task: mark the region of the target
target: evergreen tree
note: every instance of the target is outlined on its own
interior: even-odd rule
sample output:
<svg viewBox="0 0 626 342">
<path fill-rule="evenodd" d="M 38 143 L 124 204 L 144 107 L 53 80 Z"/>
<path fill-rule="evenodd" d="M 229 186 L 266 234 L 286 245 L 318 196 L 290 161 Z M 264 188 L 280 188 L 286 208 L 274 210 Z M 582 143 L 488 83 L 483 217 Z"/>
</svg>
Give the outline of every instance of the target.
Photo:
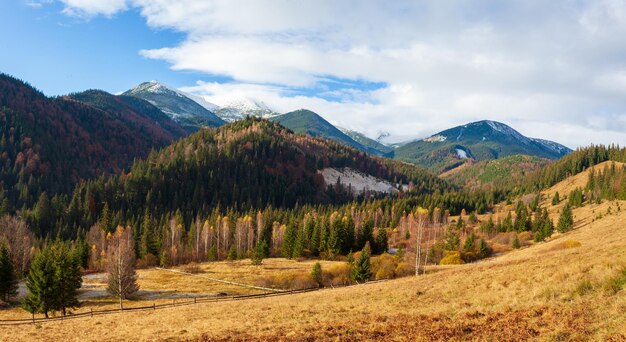
<svg viewBox="0 0 626 342">
<path fill-rule="evenodd" d="M 78 289 L 82 286 L 82 281 L 80 265 L 80 261 L 77 254 L 72 252 L 65 243 L 58 242 L 52 247 L 55 255 L 54 260 L 56 288 L 57 289 L 56 298 L 54 309 L 60 310 L 64 317 L 66 314 L 66 309 L 79 307 L 80 303 L 78 300 Z"/>
<path fill-rule="evenodd" d="M 472 232 L 466 239 L 464 244 L 463 251 L 465 252 L 469 252 L 473 251 L 474 247 L 475 239 L 476 238 L 474 233 Z"/>
<path fill-rule="evenodd" d="M 28 290 L 28 294 L 25 298 L 22 304 L 24 309 L 31 313 L 43 313 L 48 319 L 48 313 L 54 310 L 57 298 L 58 291 L 58 284 L 56 280 L 55 260 L 51 247 L 46 247 L 34 258 L 26 281 L 26 286 Z"/>
<path fill-rule="evenodd" d="M 358 257 L 355 261 L 352 270 L 352 279 L 357 282 L 366 282 L 370 279 L 372 275 L 371 268 L 370 253 L 369 248 L 365 247 L 361 252 Z"/>
<path fill-rule="evenodd" d="M 572 227 L 574 222 L 573 221 L 573 215 L 569 203 L 564 206 L 558 221 L 557 226 L 557 230 L 562 233 L 569 231 Z"/>
<path fill-rule="evenodd" d="M 312 278 L 316 283 L 318 287 L 322 287 L 323 285 L 323 277 L 321 265 L 319 262 L 316 262 L 313 267 L 311 272 L 311 276 Z"/>
<path fill-rule="evenodd" d="M 517 235 L 518 234 L 516 234 L 512 242 L 512 248 L 517 249 L 519 249 L 521 246 L 520 241 Z"/>
<path fill-rule="evenodd" d="M 552 205 L 554 206 L 561 202 L 560 201 L 559 192 L 557 191 L 554 196 L 552 200 Z"/>
<path fill-rule="evenodd" d="M 267 241 L 265 239 L 261 239 L 258 243 L 253 250 L 251 260 L 253 265 L 260 265 L 262 264 L 262 260 L 268 255 L 269 255 L 269 249 Z"/>
<path fill-rule="evenodd" d="M 371 245 L 374 242 L 373 235 L 374 222 L 370 217 L 363 222 L 362 228 L 362 232 L 356 247 L 359 249 L 363 249 L 366 243 L 370 242 Z"/>
<path fill-rule="evenodd" d="M 379 255 L 388 251 L 388 239 L 387 232 L 385 228 L 379 228 L 378 234 L 376 240 L 376 250 Z"/>
<path fill-rule="evenodd" d="M 479 243 L 479 254 L 481 258 L 485 258 L 491 255 L 491 251 L 492 252 L 490 248 L 484 239 L 481 239 Z"/>
<path fill-rule="evenodd" d="M 295 224 L 293 222 L 289 222 L 287 225 L 284 236 L 282 248 L 282 256 L 291 260 L 297 237 L 297 232 Z"/>
<path fill-rule="evenodd" d="M 10 257 L 9 252 L 4 242 L 0 247 L 0 299 L 8 303 L 10 300 L 10 298 L 16 296 L 18 292 L 18 283 L 16 275 L 13 264 Z"/>
</svg>

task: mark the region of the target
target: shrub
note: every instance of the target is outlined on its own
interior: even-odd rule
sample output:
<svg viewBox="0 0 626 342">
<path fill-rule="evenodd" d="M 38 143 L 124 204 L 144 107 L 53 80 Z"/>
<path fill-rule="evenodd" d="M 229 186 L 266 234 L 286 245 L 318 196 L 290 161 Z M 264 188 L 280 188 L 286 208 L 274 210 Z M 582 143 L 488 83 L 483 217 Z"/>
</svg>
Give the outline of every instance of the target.
<svg viewBox="0 0 626 342">
<path fill-rule="evenodd" d="M 194 262 L 192 262 L 182 267 L 182 269 L 183 271 L 188 273 L 195 274 L 202 273 L 203 271 L 200 266 L 200 265 Z"/>
<path fill-rule="evenodd" d="M 158 260 L 156 256 L 150 253 L 147 253 L 144 257 L 138 260 L 136 264 L 136 268 L 142 269 L 152 267 L 157 265 L 159 260 Z"/>
<path fill-rule="evenodd" d="M 372 262 L 372 271 L 376 280 L 383 279 L 390 279 L 395 277 L 395 273 L 396 265 L 394 257 L 387 253 L 384 253 L 381 255 Z"/>
<path fill-rule="evenodd" d="M 395 273 L 396 277 L 399 277 L 413 275 L 415 274 L 415 266 L 413 263 L 401 262 L 396 266 Z"/>
<path fill-rule="evenodd" d="M 311 277 L 313 280 L 317 285 L 319 287 L 323 286 L 323 277 L 321 265 L 319 262 L 316 262 L 312 269 L 311 273 Z"/>
<path fill-rule="evenodd" d="M 512 244 L 512 248 L 517 249 L 519 249 L 521 246 L 519 238 L 517 236 L 517 234 L 513 240 Z"/>
<path fill-rule="evenodd" d="M 323 272 L 324 276 L 324 283 L 326 286 L 339 285 L 347 285 L 352 283 L 351 278 L 351 269 L 350 265 L 346 263 L 347 264 L 340 264 L 332 266 L 328 270 Z"/>
<path fill-rule="evenodd" d="M 580 282 L 579 282 L 574 291 L 574 293 L 580 295 L 578 296 L 583 296 L 593 291 L 593 287 L 592 282 L 587 279 L 585 279 Z"/>
<path fill-rule="evenodd" d="M 462 258 L 461 257 L 460 252 L 456 251 L 447 251 L 445 257 L 441 260 L 439 264 L 442 265 L 453 265 L 464 264 L 464 262 Z"/>
</svg>

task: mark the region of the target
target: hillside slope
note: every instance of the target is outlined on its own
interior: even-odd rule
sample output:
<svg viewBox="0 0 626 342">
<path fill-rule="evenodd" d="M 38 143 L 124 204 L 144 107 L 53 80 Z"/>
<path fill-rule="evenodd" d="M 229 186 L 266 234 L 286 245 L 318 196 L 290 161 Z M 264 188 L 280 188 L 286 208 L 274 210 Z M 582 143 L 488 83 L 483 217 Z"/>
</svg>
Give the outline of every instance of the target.
<svg viewBox="0 0 626 342">
<path fill-rule="evenodd" d="M 301 109 L 271 118 L 271 121 L 279 123 L 297 133 L 307 134 L 314 137 L 319 137 L 329 139 L 357 149 L 363 151 L 367 151 L 368 149 L 348 136 L 319 115 L 311 111 L 305 109 Z"/>
<path fill-rule="evenodd" d="M 182 132 L 178 126 L 169 119 L 158 117 L 153 113 L 145 113 L 132 108 L 141 104 L 127 104 L 118 101 L 119 110 L 105 111 L 70 97 L 48 98 L 28 84 L 6 75 L 0 75 L 0 182 L 2 190 L 0 197 L 6 196 L 12 208 L 33 204 L 44 190 L 49 196 L 60 193 L 69 193 L 78 181 L 106 174 L 114 174 L 129 166 L 135 158 L 145 158 L 152 149 L 160 148 L 176 140 Z M 115 102 L 120 98 L 109 98 Z"/>
<path fill-rule="evenodd" d="M 437 173 L 445 172 L 461 165 L 469 159 L 481 161 L 490 160 L 512 155 L 521 154 L 542 158 L 557 159 L 572 151 L 568 148 L 550 141 L 525 137 L 507 125 L 495 121 L 484 120 L 446 130 L 424 139 L 415 141 L 396 148 L 394 155 L 396 159 L 414 163 L 427 168 Z"/>
<path fill-rule="evenodd" d="M 96 182 L 85 182 L 73 192 L 72 202 L 87 212 L 74 216 L 73 220 L 88 217 L 95 219 L 100 217 L 103 204 L 107 202 L 111 211 L 123 211 L 122 217 L 140 217 L 148 207 L 157 218 L 181 210 L 184 216 L 191 219 L 200 214 L 207 217 L 213 208 L 219 207 L 240 210 L 272 208 L 290 208 L 307 204 L 338 204 L 355 200 L 354 195 L 345 188 L 326 183 L 320 171 L 327 168 L 348 168 L 380 180 L 390 182 L 395 186 L 412 184 L 415 190 L 425 194 L 452 189 L 449 184 L 420 168 L 393 161 L 372 157 L 367 154 L 331 141 L 293 133 L 276 123 L 256 118 L 250 118 L 226 125 L 217 129 L 206 129 L 180 140 L 158 152 L 153 153 L 145 160 L 136 162 L 128 175 L 101 179 Z M 89 208 L 84 207 L 81 203 L 90 203 L 91 198 L 98 198 L 97 204 Z M 94 222 L 71 222 L 77 226 L 88 227 Z"/>
<path fill-rule="evenodd" d="M 477 162 L 471 161 L 449 171 L 442 173 L 440 177 L 471 190 L 494 188 L 510 188 L 522 183 L 527 175 L 538 170 L 552 162 L 550 160 L 526 155 L 514 155 L 497 159 Z"/>
</svg>

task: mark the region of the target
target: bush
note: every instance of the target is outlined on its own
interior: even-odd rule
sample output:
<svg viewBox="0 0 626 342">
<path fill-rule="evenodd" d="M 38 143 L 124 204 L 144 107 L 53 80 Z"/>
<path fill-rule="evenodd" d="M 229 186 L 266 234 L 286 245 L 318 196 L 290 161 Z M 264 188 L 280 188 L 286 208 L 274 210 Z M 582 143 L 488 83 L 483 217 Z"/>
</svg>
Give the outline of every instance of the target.
<svg viewBox="0 0 626 342">
<path fill-rule="evenodd" d="M 311 277 L 313 280 L 317 285 L 319 287 L 323 286 L 323 277 L 321 265 L 319 262 L 316 262 L 312 269 L 311 273 Z"/>
<path fill-rule="evenodd" d="M 463 264 L 465 263 L 461 257 L 460 252 L 456 251 L 446 251 L 446 253 L 445 257 L 441 260 L 439 264 L 442 265 L 456 265 Z"/>
<path fill-rule="evenodd" d="M 193 274 L 203 273 L 203 271 L 198 263 L 192 262 L 182 267 L 182 271 Z"/>
<path fill-rule="evenodd" d="M 395 273 L 396 277 L 401 277 L 405 276 L 414 275 L 415 273 L 415 265 L 411 263 L 404 262 L 400 262 L 397 266 L 395 270 Z"/>
<path fill-rule="evenodd" d="M 351 272 L 352 270 L 349 264 L 340 264 L 330 267 L 327 271 L 323 272 L 324 276 L 324 286 L 343 285 L 348 285 L 352 283 L 351 276 Z"/>
<path fill-rule="evenodd" d="M 156 256 L 150 253 L 146 254 L 144 257 L 138 260 L 136 264 L 136 268 L 143 269 L 155 266 L 158 264 L 158 260 Z"/>
<path fill-rule="evenodd" d="M 390 279 L 395 278 L 395 274 L 396 264 L 393 256 L 387 253 L 383 253 L 383 254 L 373 260 L 372 265 L 372 271 L 376 280 L 383 279 Z"/>
</svg>

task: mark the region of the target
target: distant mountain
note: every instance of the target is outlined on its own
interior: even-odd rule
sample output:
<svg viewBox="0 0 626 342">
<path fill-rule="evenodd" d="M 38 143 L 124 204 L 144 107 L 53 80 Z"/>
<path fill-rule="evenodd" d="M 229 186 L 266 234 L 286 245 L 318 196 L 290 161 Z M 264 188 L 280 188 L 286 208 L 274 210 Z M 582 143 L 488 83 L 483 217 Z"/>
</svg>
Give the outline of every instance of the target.
<svg viewBox="0 0 626 342">
<path fill-rule="evenodd" d="M 218 107 L 204 101 L 196 96 L 190 95 L 164 85 L 156 81 L 149 82 L 145 82 L 123 93 L 122 95 L 140 98 L 149 102 L 171 117 L 174 120 L 180 123 L 187 131 L 192 132 L 203 126 L 216 127 L 223 125 L 225 122 L 209 109 Z"/>
<path fill-rule="evenodd" d="M 297 133 L 307 134 L 314 137 L 319 137 L 329 139 L 357 149 L 366 152 L 370 150 L 358 142 L 357 142 L 320 116 L 318 114 L 306 109 L 300 109 L 271 118 L 270 120 L 277 122 Z"/>
<path fill-rule="evenodd" d="M 83 92 L 68 95 L 67 97 L 80 101 L 129 121 L 129 124 L 137 126 L 140 123 L 134 121 L 141 120 L 144 128 L 149 130 L 150 136 L 153 139 L 164 133 L 168 133 L 165 138 L 172 141 L 187 135 L 187 132 L 177 123 L 156 107 L 145 100 L 136 97 L 120 95 L 119 97 L 100 90 L 88 90 Z"/>
<path fill-rule="evenodd" d="M 266 118 L 265 119 L 281 115 L 269 108 L 265 103 L 249 98 L 243 98 L 231 101 L 220 107 L 215 110 L 215 113 L 226 122 L 233 122 L 244 118 L 248 116 Z"/>
<path fill-rule="evenodd" d="M 362 133 L 347 129 L 343 128 L 339 128 L 341 131 L 352 139 L 366 148 L 377 152 L 374 154 L 383 155 L 387 155 L 393 152 L 394 148 L 381 143 L 378 141 L 370 138 L 366 136 Z"/>
<path fill-rule="evenodd" d="M 0 202 L 7 200 L 11 209 L 32 205 L 44 191 L 50 197 L 56 194 L 69 193 L 81 179 L 93 178 L 105 174 L 115 174 L 130 166 L 133 160 L 147 157 L 151 150 L 161 148 L 171 143 L 185 133 L 179 126 L 147 103 L 115 96 L 99 91 L 91 91 L 71 96 L 49 98 L 24 82 L 0 73 L 0 191 Z"/>
<path fill-rule="evenodd" d="M 424 139 L 415 141 L 398 147 L 394 152 L 395 158 L 422 166 L 439 173 L 447 171 L 465 163 L 467 159 L 478 160 L 490 160 L 517 154 L 521 154 L 550 159 L 556 159 L 568 154 L 572 150 L 557 143 L 540 139 L 529 138 L 524 136 L 509 126 L 499 122 L 484 120 L 452 128 L 441 132 Z"/>
</svg>

